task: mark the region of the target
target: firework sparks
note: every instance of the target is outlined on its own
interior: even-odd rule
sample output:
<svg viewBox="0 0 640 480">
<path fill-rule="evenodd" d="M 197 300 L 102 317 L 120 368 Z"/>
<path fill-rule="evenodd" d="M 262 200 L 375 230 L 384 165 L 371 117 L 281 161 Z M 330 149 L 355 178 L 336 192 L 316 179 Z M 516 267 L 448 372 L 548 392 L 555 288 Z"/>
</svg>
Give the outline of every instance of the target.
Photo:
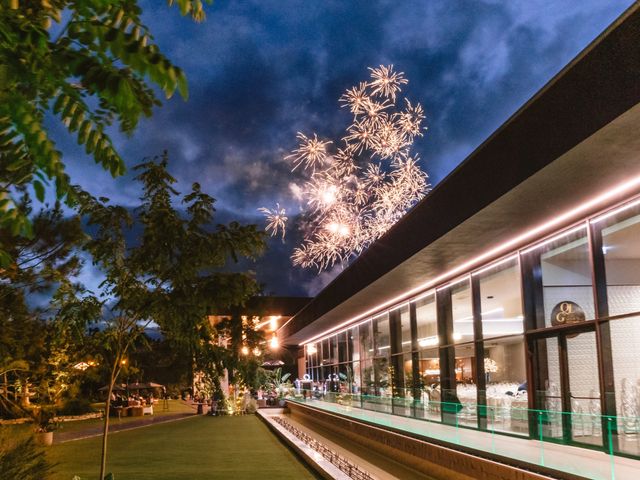
<svg viewBox="0 0 640 480">
<path fill-rule="evenodd" d="M 373 89 L 372 94 L 386 97 L 395 102 L 397 93 L 401 91 L 401 85 L 407 84 L 408 80 L 404 78 L 403 72 L 393 72 L 393 65 L 385 66 L 382 65 L 378 68 L 369 68 L 373 81 L 369 84 Z"/>
<path fill-rule="evenodd" d="M 322 270 L 347 261 L 360 253 L 381 236 L 428 192 L 428 176 L 420 169 L 418 157 L 409 153 L 414 140 L 423 134 L 422 123 L 425 117 L 422 106 L 405 100 L 402 110 L 396 104 L 396 97 L 408 80 L 391 65 L 370 68 L 371 80 L 348 89 L 338 101 L 353 114 L 353 121 L 347 129 L 340 148 L 331 147 L 332 142 L 320 140 L 316 134 L 309 137 L 301 133 L 297 135 L 299 145 L 287 158 L 293 161 L 292 172 L 301 166 L 306 178 L 305 184 L 290 184 L 290 191 L 303 207 L 301 228 L 304 236 L 301 244 L 295 248 L 291 257 L 294 265 Z M 266 229 L 272 236 L 282 232 L 283 239 L 287 221 L 286 212 L 277 204 L 275 209 L 259 209 L 265 215 L 267 223 Z"/>
<path fill-rule="evenodd" d="M 277 203 L 275 209 L 261 208 L 257 209 L 265 215 L 267 223 L 266 229 L 270 234 L 272 236 L 276 236 L 280 230 L 282 236 L 282 240 L 284 241 L 286 232 L 286 225 L 288 218 L 286 215 L 286 210 L 278 205 Z"/>
<path fill-rule="evenodd" d="M 318 139 L 315 133 L 311 139 L 302 133 L 298 132 L 297 137 L 299 141 L 299 147 L 292 152 L 292 155 L 285 157 L 293 159 L 294 167 L 292 171 L 303 165 L 303 168 L 313 170 L 324 163 L 327 157 L 327 146 L 332 143 L 331 141 L 324 142 Z"/>
</svg>

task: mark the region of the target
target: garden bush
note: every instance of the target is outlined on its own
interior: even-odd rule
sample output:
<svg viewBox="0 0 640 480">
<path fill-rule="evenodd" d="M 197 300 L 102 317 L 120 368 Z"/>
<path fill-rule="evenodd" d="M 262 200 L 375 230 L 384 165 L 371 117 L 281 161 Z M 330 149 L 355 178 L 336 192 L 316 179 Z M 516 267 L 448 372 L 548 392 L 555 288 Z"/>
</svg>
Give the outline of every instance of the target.
<svg viewBox="0 0 640 480">
<path fill-rule="evenodd" d="M 78 398 L 73 398 L 65 401 L 62 407 L 58 411 L 58 415 L 81 415 L 94 412 L 95 410 L 88 399 Z"/>
<path fill-rule="evenodd" d="M 0 479 L 7 479 L 32 480 L 44 480 L 48 479 L 52 468 L 47 462 L 45 457 L 44 450 L 36 445 L 33 435 L 25 433 L 16 435 L 16 432 L 9 428 L 4 428 L 0 433 Z"/>
</svg>

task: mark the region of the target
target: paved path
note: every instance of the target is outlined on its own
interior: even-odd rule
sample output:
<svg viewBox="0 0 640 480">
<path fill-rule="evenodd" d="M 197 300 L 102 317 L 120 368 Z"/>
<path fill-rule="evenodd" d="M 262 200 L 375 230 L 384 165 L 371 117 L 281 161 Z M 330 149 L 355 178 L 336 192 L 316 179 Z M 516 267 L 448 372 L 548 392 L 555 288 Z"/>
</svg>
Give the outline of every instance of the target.
<svg viewBox="0 0 640 480">
<path fill-rule="evenodd" d="M 154 417 L 156 416 L 143 417 L 138 420 L 118 424 L 115 418 L 111 419 L 109 428 L 109 432 L 112 433 L 144 427 L 157 424 L 170 422 L 192 417 L 196 415 L 195 413 L 177 413 Z M 102 435 L 103 427 L 102 423 L 98 425 L 92 425 L 82 430 L 67 432 L 58 432 L 54 433 L 54 444 L 59 444 L 82 439 L 94 437 Z"/>
</svg>

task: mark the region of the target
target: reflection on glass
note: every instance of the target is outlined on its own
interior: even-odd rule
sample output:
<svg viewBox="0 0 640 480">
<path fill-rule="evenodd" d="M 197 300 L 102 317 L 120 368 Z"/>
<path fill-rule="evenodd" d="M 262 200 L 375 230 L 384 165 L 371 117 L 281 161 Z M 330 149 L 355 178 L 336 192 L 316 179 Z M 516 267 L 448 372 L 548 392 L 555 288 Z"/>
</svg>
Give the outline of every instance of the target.
<svg viewBox="0 0 640 480">
<path fill-rule="evenodd" d="M 358 361 L 360 358 L 360 348 L 358 328 L 357 326 L 347 330 L 347 341 L 348 345 L 349 359 L 353 361 Z"/>
<path fill-rule="evenodd" d="M 437 346 L 438 344 L 437 319 L 435 293 L 431 293 L 431 294 L 421 299 L 416 301 L 417 342 L 420 349 Z"/>
<path fill-rule="evenodd" d="M 323 365 L 327 365 L 331 363 L 331 352 L 329 339 L 326 339 L 322 341 L 320 354 L 322 359 L 322 363 Z"/>
<path fill-rule="evenodd" d="M 348 360 L 347 337 L 347 332 L 342 332 L 337 334 L 338 358 L 338 362 L 342 363 Z"/>
<path fill-rule="evenodd" d="M 413 382 L 412 367 L 412 359 L 411 354 L 400 354 L 392 356 L 391 365 L 392 388 L 394 400 L 393 405 L 393 413 L 399 415 L 408 416 L 412 415 L 412 405 L 413 393 L 412 386 Z"/>
<path fill-rule="evenodd" d="M 615 347 L 612 351 L 615 388 L 616 410 L 618 417 L 618 445 L 621 452 L 636 455 L 640 455 L 640 410 L 640 365 L 637 341 L 640 337 L 640 317 L 630 317 L 609 322 L 612 343 Z"/>
<path fill-rule="evenodd" d="M 377 391 L 379 396 L 388 397 L 392 397 L 391 379 L 390 375 L 391 371 L 388 359 L 386 358 L 376 358 L 373 360 L 374 370 L 374 374 Z"/>
<path fill-rule="evenodd" d="M 483 338 L 489 338 L 523 333 L 523 323 L 520 274 L 519 265 L 516 258 L 504 263 L 493 269 L 480 274 L 479 282 L 482 318 L 482 330 Z"/>
<path fill-rule="evenodd" d="M 640 312 L 640 207 L 636 206 L 611 217 L 602 222 L 602 238 L 603 242 L 602 251 L 604 255 L 607 285 L 607 293 L 609 308 L 609 315 L 614 316 L 629 313 Z"/>
<path fill-rule="evenodd" d="M 528 434 L 528 420 L 527 416 L 528 398 L 524 342 L 524 337 L 520 335 L 491 340 L 484 343 L 484 365 L 486 385 L 487 423 L 490 429 L 498 431 L 506 431 L 521 434 Z"/>
<path fill-rule="evenodd" d="M 361 383 L 360 366 L 360 362 L 353 362 L 351 371 L 352 375 L 352 393 L 357 394 L 361 393 Z"/>
<path fill-rule="evenodd" d="M 373 365 L 371 360 L 361 361 L 361 382 L 362 393 L 366 395 L 375 395 L 375 381 L 374 374 Z"/>
<path fill-rule="evenodd" d="M 315 344 L 310 344 L 305 346 L 305 350 L 307 358 L 307 368 L 312 368 L 318 366 L 318 346 Z"/>
<path fill-rule="evenodd" d="M 542 433 L 545 438 L 563 439 L 562 413 L 562 401 L 560 375 L 560 360 L 558 344 L 558 340 L 556 337 L 537 340 L 535 344 L 535 363 L 538 374 L 539 384 L 539 390 L 535 392 L 536 398 L 536 407 L 543 412 L 540 418 L 540 425 L 542 428 Z"/>
<path fill-rule="evenodd" d="M 431 348 L 429 349 L 424 349 L 419 352 L 419 363 L 418 374 L 420 375 L 419 382 L 421 397 L 417 399 L 422 407 L 420 410 L 416 410 L 416 416 L 436 421 L 441 421 L 440 412 L 441 393 L 440 378 L 439 353 L 437 348 Z"/>
<path fill-rule="evenodd" d="M 374 334 L 375 356 L 389 356 L 391 352 L 389 320 L 388 314 L 387 314 L 377 317 L 372 320 L 372 326 Z"/>
<path fill-rule="evenodd" d="M 470 282 L 466 280 L 451 286 L 451 300 L 453 323 L 453 339 L 454 343 L 462 343 L 472 341 L 474 337 L 473 317 L 472 306 Z"/>
<path fill-rule="evenodd" d="M 333 335 L 334 336 L 329 337 L 330 351 L 330 364 L 334 364 L 338 363 L 338 341 L 337 336 Z"/>
<path fill-rule="evenodd" d="M 360 352 L 361 358 L 369 358 L 373 357 L 373 337 L 371 329 L 371 322 L 367 321 L 359 326 L 360 346 Z"/>
<path fill-rule="evenodd" d="M 460 403 L 461 407 L 458 412 L 458 422 L 464 425 L 473 426 L 477 425 L 477 375 L 475 369 L 475 348 L 473 343 L 456 345 L 455 350 L 455 370 L 456 390 L 451 395 L 447 395 L 448 392 L 443 392 L 443 401 Z"/>
<path fill-rule="evenodd" d="M 410 352 L 412 345 L 411 328 L 409 306 L 405 304 L 400 310 L 400 333 L 401 347 L 400 351 L 405 352 Z"/>
<path fill-rule="evenodd" d="M 595 332 L 591 331 L 567 338 L 567 357 L 569 377 L 569 392 L 571 404 L 571 439 L 577 442 L 598 445 L 602 445 L 602 431 L 598 368 L 594 366 L 594 360 L 597 356 L 596 338 Z"/>
<path fill-rule="evenodd" d="M 590 255 L 587 236 L 586 227 L 569 234 L 564 234 L 554 241 L 549 242 L 534 250 L 531 254 L 539 254 L 542 273 L 545 324 L 548 326 L 565 324 L 579 318 L 577 315 L 572 317 L 553 315 L 555 308 L 563 304 L 569 305 L 573 312 L 583 311 L 586 319 L 594 319 L 594 304 L 592 286 Z"/>
</svg>

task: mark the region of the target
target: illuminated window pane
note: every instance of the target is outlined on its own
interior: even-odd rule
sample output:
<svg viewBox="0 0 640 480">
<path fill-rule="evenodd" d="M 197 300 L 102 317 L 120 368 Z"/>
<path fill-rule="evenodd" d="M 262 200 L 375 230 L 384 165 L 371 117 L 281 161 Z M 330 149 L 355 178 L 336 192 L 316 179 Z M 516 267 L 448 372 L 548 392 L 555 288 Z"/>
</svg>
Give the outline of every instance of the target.
<svg viewBox="0 0 640 480">
<path fill-rule="evenodd" d="M 517 259 L 513 260 L 502 264 L 491 270 L 481 273 L 479 279 L 482 319 L 482 327 L 483 339 L 523 333 L 523 324 L 520 271 Z"/>
</svg>

